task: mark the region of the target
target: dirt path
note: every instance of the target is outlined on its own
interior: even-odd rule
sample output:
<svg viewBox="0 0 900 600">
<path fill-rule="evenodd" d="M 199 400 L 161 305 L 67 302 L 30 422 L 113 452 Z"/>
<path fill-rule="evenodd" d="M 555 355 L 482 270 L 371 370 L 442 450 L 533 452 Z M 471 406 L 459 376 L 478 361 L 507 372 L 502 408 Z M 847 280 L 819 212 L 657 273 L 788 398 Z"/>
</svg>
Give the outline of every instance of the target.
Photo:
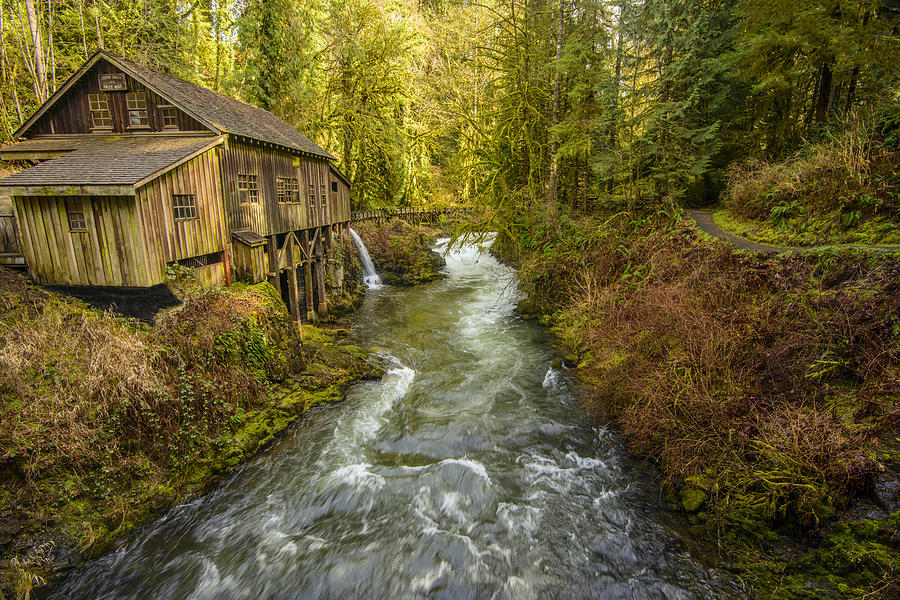
<svg viewBox="0 0 900 600">
<path fill-rule="evenodd" d="M 704 210 L 688 210 L 689 215 L 694 219 L 700 229 L 711 236 L 728 241 L 738 249 L 756 251 L 766 253 L 782 253 L 800 251 L 828 247 L 843 247 L 890 251 L 900 251 L 900 246 L 857 245 L 853 244 L 819 246 L 803 247 L 782 247 L 760 244 L 727 232 L 720 228 L 714 221 L 712 211 Z"/>
</svg>

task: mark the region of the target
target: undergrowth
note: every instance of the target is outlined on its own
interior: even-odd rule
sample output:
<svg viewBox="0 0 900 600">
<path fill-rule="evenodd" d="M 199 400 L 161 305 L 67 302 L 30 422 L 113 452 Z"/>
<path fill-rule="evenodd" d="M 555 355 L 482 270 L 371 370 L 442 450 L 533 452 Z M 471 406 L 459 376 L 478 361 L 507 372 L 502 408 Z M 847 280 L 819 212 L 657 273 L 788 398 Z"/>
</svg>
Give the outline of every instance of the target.
<svg viewBox="0 0 900 600">
<path fill-rule="evenodd" d="M 897 174 L 900 152 L 894 120 L 899 111 L 877 115 L 854 114 L 834 133 L 817 142 L 810 142 L 794 156 L 781 162 L 753 160 L 733 165 L 729 171 L 725 205 L 731 215 L 725 226 L 759 242 L 790 246 L 803 246 L 848 243 L 873 244 L 900 244 L 900 178 Z"/>
<path fill-rule="evenodd" d="M 133 525 L 207 483 L 214 474 L 233 467 L 264 444 L 311 405 L 340 397 L 339 385 L 372 372 L 362 351 L 334 343 L 329 334 L 305 325 L 303 343 L 278 294 L 269 284 L 237 285 L 227 289 L 198 288 L 186 296 L 182 305 L 159 316 L 152 326 L 88 308 L 80 302 L 37 288 L 18 275 L 0 268 L 0 520 L 6 525 L 0 533 L 0 557 L 24 561 L 30 550 L 48 540 L 92 556 Z M 328 376 L 306 378 L 301 375 L 312 370 Z M 286 379 L 294 373 L 301 381 Z"/>
<path fill-rule="evenodd" d="M 562 215 L 550 222 L 541 213 L 517 215 L 513 239 L 501 241 L 499 250 L 516 261 L 526 299 L 519 307 L 554 327 L 585 389 L 585 406 L 598 419 L 615 421 L 634 451 L 657 462 L 666 478 L 665 495 L 728 546 L 740 535 L 765 536 L 769 528 L 791 526 L 804 531 L 821 527 L 853 498 L 867 493 L 882 466 L 877 459 L 879 436 L 895 430 L 900 414 L 900 259 L 889 254 L 845 249 L 766 257 L 736 252 L 725 243 L 703 239 L 675 212 L 637 217 L 622 213 L 573 220 Z"/>
</svg>

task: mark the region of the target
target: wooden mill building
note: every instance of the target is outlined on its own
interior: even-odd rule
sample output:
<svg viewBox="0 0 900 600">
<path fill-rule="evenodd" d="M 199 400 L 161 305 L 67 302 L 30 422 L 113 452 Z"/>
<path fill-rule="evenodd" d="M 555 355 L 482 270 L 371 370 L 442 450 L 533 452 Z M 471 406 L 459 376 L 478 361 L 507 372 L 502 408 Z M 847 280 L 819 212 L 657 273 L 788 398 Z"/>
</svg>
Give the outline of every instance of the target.
<svg viewBox="0 0 900 600">
<path fill-rule="evenodd" d="M 283 292 L 296 319 L 305 311 L 310 318 L 327 309 L 325 264 L 350 221 L 349 183 L 333 164 L 333 156 L 271 113 L 100 50 L 94 55 L 14 134 L 19 143 L 0 149 L 0 159 L 32 162 L 31 167 L 0 180 L 0 196 L 10 197 L 22 251 L 31 279 L 44 285 L 146 288 L 165 283 L 167 267 L 176 263 L 195 268 L 204 280 L 221 286 L 235 279 L 254 283 L 268 279 Z"/>
</svg>

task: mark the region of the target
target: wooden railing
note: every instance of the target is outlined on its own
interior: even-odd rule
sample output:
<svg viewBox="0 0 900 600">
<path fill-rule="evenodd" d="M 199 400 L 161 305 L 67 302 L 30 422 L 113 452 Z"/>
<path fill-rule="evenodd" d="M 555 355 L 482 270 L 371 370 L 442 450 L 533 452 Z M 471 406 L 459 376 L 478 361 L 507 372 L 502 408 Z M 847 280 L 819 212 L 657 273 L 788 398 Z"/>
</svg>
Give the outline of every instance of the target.
<svg viewBox="0 0 900 600">
<path fill-rule="evenodd" d="M 471 208 L 466 207 L 458 208 L 428 209 L 403 208 L 397 209 L 383 209 L 363 211 L 356 211 L 351 214 L 351 222 L 371 221 L 382 222 L 395 218 L 400 218 L 409 222 L 421 223 L 426 222 L 433 222 L 444 216 L 459 215 L 471 212 Z"/>
<path fill-rule="evenodd" d="M 20 247 L 15 218 L 13 214 L 0 214 L 0 265 L 9 266 L 25 266 L 25 261 Z"/>
</svg>

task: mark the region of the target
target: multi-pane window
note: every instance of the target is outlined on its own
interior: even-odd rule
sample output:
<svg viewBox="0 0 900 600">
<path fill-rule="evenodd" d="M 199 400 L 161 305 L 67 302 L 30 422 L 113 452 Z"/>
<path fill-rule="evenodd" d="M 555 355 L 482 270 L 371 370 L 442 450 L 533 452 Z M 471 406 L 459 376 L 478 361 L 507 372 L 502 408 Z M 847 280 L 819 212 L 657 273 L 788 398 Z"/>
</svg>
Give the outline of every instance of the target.
<svg viewBox="0 0 900 600">
<path fill-rule="evenodd" d="M 162 115 L 163 127 L 168 128 L 177 128 L 178 126 L 177 112 L 175 106 L 160 106 Z"/>
<path fill-rule="evenodd" d="M 295 203 L 300 201 L 299 183 L 296 178 L 292 178 L 276 177 L 276 184 L 277 198 L 279 203 Z"/>
<path fill-rule="evenodd" d="M 314 179 L 311 176 L 308 180 L 308 202 L 310 207 L 314 207 L 316 204 L 316 192 Z"/>
<path fill-rule="evenodd" d="M 126 95 L 126 102 L 127 106 L 129 127 L 145 127 L 149 126 L 149 119 L 147 107 L 147 94 L 144 92 L 128 92 Z"/>
<path fill-rule="evenodd" d="M 195 199 L 194 194 L 173 194 L 173 216 L 175 221 L 183 221 L 197 218 Z"/>
<path fill-rule="evenodd" d="M 87 225 L 82 201 L 78 199 L 66 199 L 66 209 L 70 231 L 84 231 L 87 229 Z"/>
<path fill-rule="evenodd" d="M 258 176 L 247 174 L 237 174 L 238 193 L 239 199 L 242 204 L 255 203 L 259 202 Z"/>
<path fill-rule="evenodd" d="M 320 193 L 320 202 L 323 207 L 327 205 L 327 189 L 325 179 L 321 179 L 319 187 Z"/>
<path fill-rule="evenodd" d="M 89 94 L 89 105 L 92 121 L 92 127 L 96 129 L 101 129 L 112 128 L 112 120 L 108 100 L 106 94 Z"/>
</svg>

